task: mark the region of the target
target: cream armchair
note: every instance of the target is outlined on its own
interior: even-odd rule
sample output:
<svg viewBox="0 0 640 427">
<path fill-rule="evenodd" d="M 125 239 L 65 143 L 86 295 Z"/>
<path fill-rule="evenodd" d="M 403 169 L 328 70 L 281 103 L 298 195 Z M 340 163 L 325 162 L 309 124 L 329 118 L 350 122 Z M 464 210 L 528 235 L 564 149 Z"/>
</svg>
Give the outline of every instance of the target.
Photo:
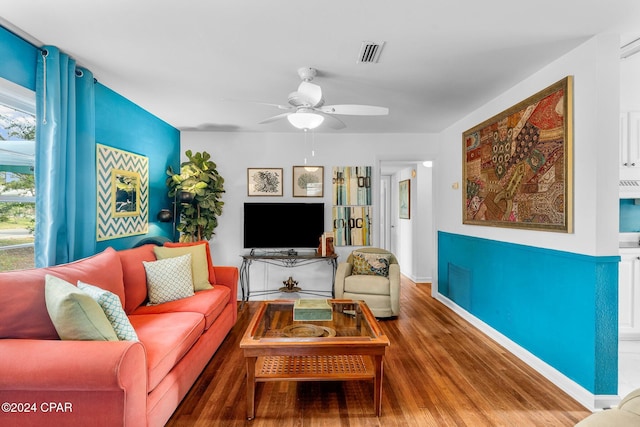
<svg viewBox="0 0 640 427">
<path fill-rule="evenodd" d="M 378 248 L 362 248 L 352 252 L 345 262 L 340 263 L 337 268 L 335 284 L 335 297 L 339 299 L 345 299 L 364 300 L 375 316 L 380 318 L 398 316 L 399 312 L 400 290 L 400 269 L 396 258 L 391 252 Z"/>
</svg>

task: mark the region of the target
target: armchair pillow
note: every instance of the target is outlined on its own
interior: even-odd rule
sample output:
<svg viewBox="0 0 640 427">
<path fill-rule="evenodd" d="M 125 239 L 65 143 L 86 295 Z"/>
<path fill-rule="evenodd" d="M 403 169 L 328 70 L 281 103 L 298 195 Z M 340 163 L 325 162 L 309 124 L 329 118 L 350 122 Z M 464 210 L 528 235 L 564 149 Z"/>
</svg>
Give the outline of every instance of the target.
<svg viewBox="0 0 640 427">
<path fill-rule="evenodd" d="M 147 277 L 148 296 L 150 305 L 158 304 L 172 301 L 194 295 L 191 267 L 191 255 L 187 254 L 182 256 L 150 262 L 144 261 L 143 262 Z"/>
<path fill-rule="evenodd" d="M 353 267 L 352 274 L 357 275 L 378 275 L 387 277 L 389 274 L 389 267 L 391 255 L 387 253 L 374 253 L 354 251 L 352 254 L 353 256 Z"/>
<path fill-rule="evenodd" d="M 112 326 L 119 340 L 126 341 L 139 341 L 138 337 L 129 320 L 118 297 L 114 294 L 108 291 L 95 286 L 78 281 L 78 288 L 86 293 L 98 303 Z"/>
<path fill-rule="evenodd" d="M 201 244 L 199 245 L 195 245 L 176 247 L 162 247 L 158 246 L 154 247 L 154 252 L 158 260 L 181 256 L 187 254 L 191 254 L 191 265 L 194 291 L 211 289 L 212 287 L 209 281 L 209 271 L 205 246 Z"/>
<path fill-rule="evenodd" d="M 118 341 L 117 335 L 99 304 L 87 294 L 70 283 L 55 276 L 47 274 L 45 278 L 45 300 L 47 311 L 61 340 L 85 340 Z"/>
</svg>

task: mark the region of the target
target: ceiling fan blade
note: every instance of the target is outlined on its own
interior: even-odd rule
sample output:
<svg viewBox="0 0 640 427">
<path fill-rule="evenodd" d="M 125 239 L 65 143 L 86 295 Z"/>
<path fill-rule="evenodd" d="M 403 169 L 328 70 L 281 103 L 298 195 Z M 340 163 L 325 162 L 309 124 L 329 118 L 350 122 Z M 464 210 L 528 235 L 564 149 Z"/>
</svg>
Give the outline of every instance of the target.
<svg viewBox="0 0 640 427">
<path fill-rule="evenodd" d="M 300 83 L 298 90 L 298 94 L 308 101 L 309 105 L 313 107 L 320 105 L 323 100 L 322 95 L 322 91 L 321 87 L 315 84 L 305 81 Z"/>
<path fill-rule="evenodd" d="M 261 124 L 265 124 L 273 122 L 284 118 L 290 114 L 294 113 L 292 112 L 286 112 L 266 119 L 258 123 Z"/>
<path fill-rule="evenodd" d="M 318 109 L 321 111 L 328 114 L 356 115 L 389 115 L 389 109 L 385 107 L 365 105 L 358 105 L 344 104 L 342 105 L 334 105 L 324 106 Z"/>
<path fill-rule="evenodd" d="M 293 108 L 292 106 L 279 104 L 269 103 L 257 101 L 245 100 L 233 99 L 225 98 L 224 101 L 240 102 L 244 103 L 248 103 L 268 106 L 275 107 L 282 110 L 288 110 Z"/>
<path fill-rule="evenodd" d="M 337 130 L 342 129 L 346 127 L 345 123 L 340 120 L 336 117 L 329 114 L 325 114 L 318 110 L 314 110 L 318 113 L 324 117 L 325 119 L 322 125 L 324 126 L 325 125 L 333 129 Z"/>
</svg>

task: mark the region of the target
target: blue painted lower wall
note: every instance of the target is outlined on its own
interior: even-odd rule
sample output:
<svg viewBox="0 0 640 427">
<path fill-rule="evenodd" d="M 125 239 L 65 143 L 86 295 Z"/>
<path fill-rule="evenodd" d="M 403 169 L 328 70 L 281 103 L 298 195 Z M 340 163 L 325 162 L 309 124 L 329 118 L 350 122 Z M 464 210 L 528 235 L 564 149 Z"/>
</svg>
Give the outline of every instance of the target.
<svg viewBox="0 0 640 427">
<path fill-rule="evenodd" d="M 618 256 L 596 257 L 447 233 L 438 232 L 438 291 L 464 309 L 595 395 L 617 394 L 618 374 L 618 327 Z"/>
</svg>

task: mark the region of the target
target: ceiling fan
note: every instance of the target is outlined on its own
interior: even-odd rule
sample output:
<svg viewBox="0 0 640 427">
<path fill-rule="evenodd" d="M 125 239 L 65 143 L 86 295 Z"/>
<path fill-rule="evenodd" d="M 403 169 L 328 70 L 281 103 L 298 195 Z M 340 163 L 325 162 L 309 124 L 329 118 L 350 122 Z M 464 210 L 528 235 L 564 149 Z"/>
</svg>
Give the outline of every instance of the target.
<svg viewBox="0 0 640 427">
<path fill-rule="evenodd" d="M 311 82 L 317 74 L 317 69 L 309 67 L 303 67 L 297 70 L 302 81 L 297 90 L 289 94 L 288 99 L 289 105 L 267 104 L 288 111 L 266 119 L 259 124 L 269 123 L 286 118 L 294 126 L 300 129 L 314 129 L 324 122 L 332 129 L 341 129 L 345 127 L 344 123 L 334 115 L 358 115 L 365 116 L 388 115 L 389 111 L 386 107 L 350 104 L 332 105 L 325 105 L 321 87 Z"/>
</svg>

